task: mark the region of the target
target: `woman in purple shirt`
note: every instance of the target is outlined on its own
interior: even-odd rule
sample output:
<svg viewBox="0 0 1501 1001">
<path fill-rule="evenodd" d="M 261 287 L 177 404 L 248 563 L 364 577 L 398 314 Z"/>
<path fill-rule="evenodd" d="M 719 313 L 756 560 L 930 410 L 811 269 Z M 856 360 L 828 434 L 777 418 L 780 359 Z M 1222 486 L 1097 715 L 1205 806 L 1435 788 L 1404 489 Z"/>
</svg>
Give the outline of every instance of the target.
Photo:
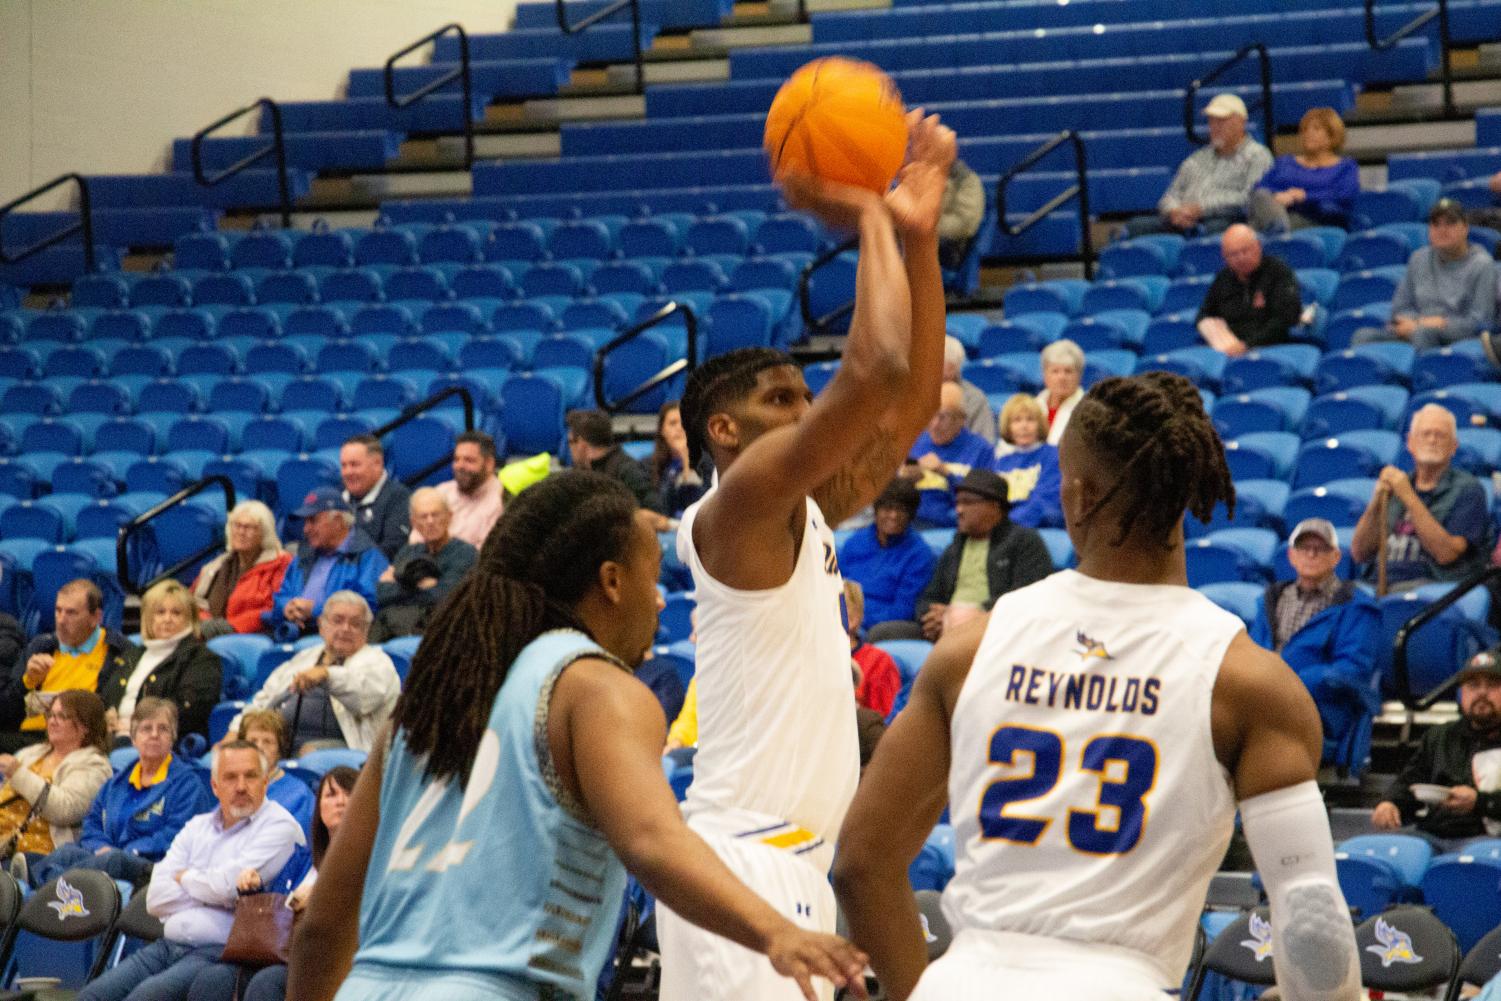
<svg viewBox="0 0 1501 1001">
<path fill-rule="evenodd" d="M 1333 108 L 1318 107 L 1309 110 L 1301 119 L 1299 128 L 1300 154 L 1279 156 L 1251 194 L 1247 211 L 1250 224 L 1259 231 L 1283 232 L 1312 226 L 1325 225 L 1346 228 L 1359 190 L 1358 166 L 1352 158 L 1339 156 L 1345 141 L 1345 127 Z"/>
</svg>

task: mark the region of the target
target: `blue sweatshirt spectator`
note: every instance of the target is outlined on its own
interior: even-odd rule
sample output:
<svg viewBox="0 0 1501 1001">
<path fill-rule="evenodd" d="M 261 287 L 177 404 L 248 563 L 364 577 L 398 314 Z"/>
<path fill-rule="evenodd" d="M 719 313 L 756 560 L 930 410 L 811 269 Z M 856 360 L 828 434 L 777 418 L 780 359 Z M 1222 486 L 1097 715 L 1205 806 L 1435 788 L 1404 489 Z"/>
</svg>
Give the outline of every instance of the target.
<svg viewBox="0 0 1501 1001">
<path fill-rule="evenodd" d="M 67 869 L 80 867 L 104 871 L 113 878 L 134 882 L 144 877 L 165 854 L 174 837 L 193 816 L 214 809 L 215 802 L 197 768 L 170 754 L 177 735 L 177 708 L 169 701 L 149 696 L 138 701 L 131 718 L 131 738 L 139 759 L 116 772 L 99 792 L 83 822 L 78 842 L 60 847 L 28 866 L 31 885 L 36 888 Z"/>
<path fill-rule="evenodd" d="M 1007 482 L 1010 505 L 1009 517 L 1012 522 L 1032 528 L 1059 526 L 1063 523 L 1061 507 L 1061 477 L 1056 446 L 1047 443 L 1048 429 L 1045 411 L 1033 396 L 1024 393 L 1014 395 L 1003 406 L 999 420 L 1000 441 L 995 450 L 994 470 Z"/>
<path fill-rule="evenodd" d="M 918 520 L 923 527 L 945 527 L 955 525 L 953 488 L 971 468 L 991 469 L 992 461 L 992 445 L 966 427 L 967 413 L 964 407 L 962 386 L 953 382 L 945 382 L 942 387 L 940 407 L 928 427 L 915 442 L 901 474 L 904 478 L 915 481 L 920 497 Z"/>
<path fill-rule="evenodd" d="M 1279 156 L 1254 189 L 1248 203 L 1248 220 L 1255 230 L 1281 231 L 1319 225 L 1347 228 L 1359 188 L 1359 169 L 1354 159 L 1339 156 L 1344 144 L 1345 128 L 1337 113 L 1331 107 L 1312 108 L 1304 115 L 1299 128 L 1300 154 Z"/>
<path fill-rule="evenodd" d="M 938 557 L 925 540 L 910 526 L 919 508 L 919 494 L 910 482 L 899 479 L 892 481 L 874 501 L 874 523 L 855 532 L 845 540 L 838 555 L 842 576 L 861 584 L 864 596 L 864 622 L 869 629 L 890 621 L 911 622 L 915 617 L 916 601 L 932 575 Z"/>
<path fill-rule="evenodd" d="M 359 593 L 373 609 L 377 606 L 378 580 L 389 564 L 386 558 L 364 531 L 353 525 L 355 515 L 337 487 L 322 487 L 307 496 L 304 505 L 291 513 L 303 520 L 304 543 L 288 568 L 270 609 L 262 618 L 279 642 L 292 642 L 314 629 L 325 599 L 335 592 L 348 589 Z"/>
</svg>

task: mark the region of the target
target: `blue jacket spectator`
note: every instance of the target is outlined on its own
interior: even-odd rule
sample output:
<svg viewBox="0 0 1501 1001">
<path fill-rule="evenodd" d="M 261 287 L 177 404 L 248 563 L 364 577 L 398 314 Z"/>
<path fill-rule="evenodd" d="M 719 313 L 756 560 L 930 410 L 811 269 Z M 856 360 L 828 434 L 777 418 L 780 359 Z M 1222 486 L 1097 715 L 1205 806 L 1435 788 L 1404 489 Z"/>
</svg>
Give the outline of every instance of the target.
<svg viewBox="0 0 1501 1001">
<path fill-rule="evenodd" d="M 1340 156 L 1345 140 L 1345 127 L 1337 112 L 1327 107 L 1317 107 L 1305 112 L 1299 127 L 1300 153 L 1278 157 L 1258 183 L 1249 200 L 1249 221 L 1255 229 L 1281 231 L 1316 225 L 1326 225 L 1346 228 L 1359 190 L 1359 170 L 1355 160 Z"/>
<path fill-rule="evenodd" d="M 293 641 L 315 628 L 326 597 L 340 590 L 352 590 L 364 597 L 372 608 L 376 607 L 379 578 L 389 565 L 387 559 L 362 530 L 354 526 L 354 515 L 338 488 L 322 487 L 307 496 L 304 505 L 292 513 L 303 520 L 304 544 L 286 572 L 270 611 L 262 618 L 279 642 Z"/>
<path fill-rule="evenodd" d="M 188 762 L 170 755 L 177 736 L 177 711 L 173 702 L 148 696 L 138 702 L 132 715 L 130 735 L 139 759 L 116 772 L 100 790 L 83 822 L 78 842 L 61 846 L 28 867 L 31 886 L 37 887 L 72 867 L 102 870 L 114 878 L 135 882 L 149 872 L 151 864 L 161 859 L 181 828 L 194 816 L 214 808 L 214 800 L 198 770 Z"/>
<path fill-rule="evenodd" d="M 903 477 L 915 481 L 920 497 L 918 520 L 923 526 L 955 526 L 954 487 L 973 467 L 988 471 L 992 464 L 992 446 L 966 427 L 967 413 L 964 408 L 962 387 L 951 381 L 942 386 L 940 407 L 929 426 L 916 440 L 902 471 Z"/>
<path fill-rule="evenodd" d="M 994 471 L 1007 481 L 1011 522 L 1033 528 L 1062 525 L 1061 479 L 1056 445 L 1047 444 L 1048 429 L 1045 411 L 1034 397 L 1022 392 L 1010 398 L 1003 407 L 999 419 L 1000 440 L 995 449 Z"/>
<path fill-rule="evenodd" d="M 937 558 L 928 544 L 911 526 L 919 505 L 918 493 L 911 483 L 898 479 L 892 481 L 874 501 L 875 520 L 871 525 L 858 530 L 846 539 L 838 554 L 841 571 L 846 580 L 858 581 L 864 593 L 864 618 L 867 628 L 893 621 L 911 622 L 914 618 L 916 601 L 932 575 Z"/>
<path fill-rule="evenodd" d="M 1298 574 L 1296 581 L 1273 583 L 1260 600 L 1249 635 L 1257 644 L 1279 653 L 1302 680 L 1314 699 L 1324 725 L 1324 762 L 1355 767 L 1363 763 L 1371 723 L 1381 704 L 1374 676 L 1375 646 L 1379 633 L 1379 614 L 1375 601 L 1350 582 L 1339 580 L 1335 570 L 1342 556 L 1333 524 L 1321 519 L 1308 519 L 1296 526 L 1290 538 L 1289 558 Z"/>
</svg>

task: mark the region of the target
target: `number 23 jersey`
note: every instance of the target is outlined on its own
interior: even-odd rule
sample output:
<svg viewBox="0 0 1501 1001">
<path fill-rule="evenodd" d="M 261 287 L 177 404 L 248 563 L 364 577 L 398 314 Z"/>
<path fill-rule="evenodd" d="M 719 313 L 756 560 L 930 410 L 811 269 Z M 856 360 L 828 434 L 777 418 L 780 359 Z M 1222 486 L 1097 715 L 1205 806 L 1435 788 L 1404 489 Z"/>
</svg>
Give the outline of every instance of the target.
<svg viewBox="0 0 1501 1001">
<path fill-rule="evenodd" d="M 1188 587 L 1116 584 L 1067 570 L 999 599 L 956 704 L 951 725 L 950 803 L 957 839 L 956 875 L 944 892 L 944 911 L 955 929 L 984 929 L 1106 944 L 1139 952 L 1161 968 L 1164 983 L 1176 983 L 1189 959 L 1196 920 L 1231 835 L 1235 806 L 1228 775 L 1215 756 L 1211 731 L 1211 693 L 1226 649 L 1243 623 Z"/>
</svg>

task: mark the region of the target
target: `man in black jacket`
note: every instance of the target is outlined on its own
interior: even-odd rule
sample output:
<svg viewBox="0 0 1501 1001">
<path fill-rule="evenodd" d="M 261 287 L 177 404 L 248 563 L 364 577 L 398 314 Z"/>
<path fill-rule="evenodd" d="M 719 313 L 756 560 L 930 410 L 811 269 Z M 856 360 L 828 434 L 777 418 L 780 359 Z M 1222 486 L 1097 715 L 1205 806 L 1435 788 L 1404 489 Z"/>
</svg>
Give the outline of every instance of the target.
<svg viewBox="0 0 1501 1001">
<path fill-rule="evenodd" d="M 375 542 L 388 561 L 406 544 L 411 530 L 409 514 L 410 491 L 400 480 L 393 477 L 385 467 L 383 447 L 379 439 L 372 435 L 364 434 L 350 437 L 340 449 L 340 470 L 345 499 L 354 510 L 357 525 Z"/>
<path fill-rule="evenodd" d="M 1222 238 L 1222 252 L 1226 265 L 1215 277 L 1200 308 L 1196 321 L 1199 331 L 1209 345 L 1229 356 L 1240 356 L 1248 350 L 1287 342 L 1290 329 L 1299 322 L 1302 310 L 1301 295 L 1295 274 L 1287 264 L 1276 257 L 1264 256 L 1258 236 L 1249 226 L 1238 224 L 1228 228 Z"/>
<path fill-rule="evenodd" d="M 574 410 L 567 415 L 568 444 L 573 467 L 602 473 L 620 481 L 630 489 L 643 509 L 660 514 L 661 502 L 659 494 L 652 486 L 650 476 L 642 463 L 633 458 L 614 442 L 613 431 L 608 414 L 599 410 Z"/>
<path fill-rule="evenodd" d="M 1012 524 L 1008 518 L 1009 502 L 1006 481 L 991 471 L 972 468 L 955 489 L 956 537 L 939 558 L 933 576 L 917 604 L 917 618 L 924 636 L 935 642 L 946 627 L 975 612 L 989 610 L 999 596 L 1040 580 L 1053 572 L 1052 560 L 1040 535 L 1032 529 Z"/>
<path fill-rule="evenodd" d="M 1443 850 L 1450 850 L 1460 841 L 1501 831 L 1501 646 L 1475 655 L 1458 680 L 1461 719 L 1431 728 L 1425 733 L 1419 748 L 1390 786 L 1383 801 L 1376 806 L 1371 817 L 1372 826 L 1381 830 L 1394 830 L 1405 825 L 1415 825 L 1415 832 L 1434 840 Z M 1447 788 L 1445 799 L 1429 804 L 1426 816 L 1417 816 L 1422 803 L 1411 787 L 1420 784 Z"/>
</svg>

